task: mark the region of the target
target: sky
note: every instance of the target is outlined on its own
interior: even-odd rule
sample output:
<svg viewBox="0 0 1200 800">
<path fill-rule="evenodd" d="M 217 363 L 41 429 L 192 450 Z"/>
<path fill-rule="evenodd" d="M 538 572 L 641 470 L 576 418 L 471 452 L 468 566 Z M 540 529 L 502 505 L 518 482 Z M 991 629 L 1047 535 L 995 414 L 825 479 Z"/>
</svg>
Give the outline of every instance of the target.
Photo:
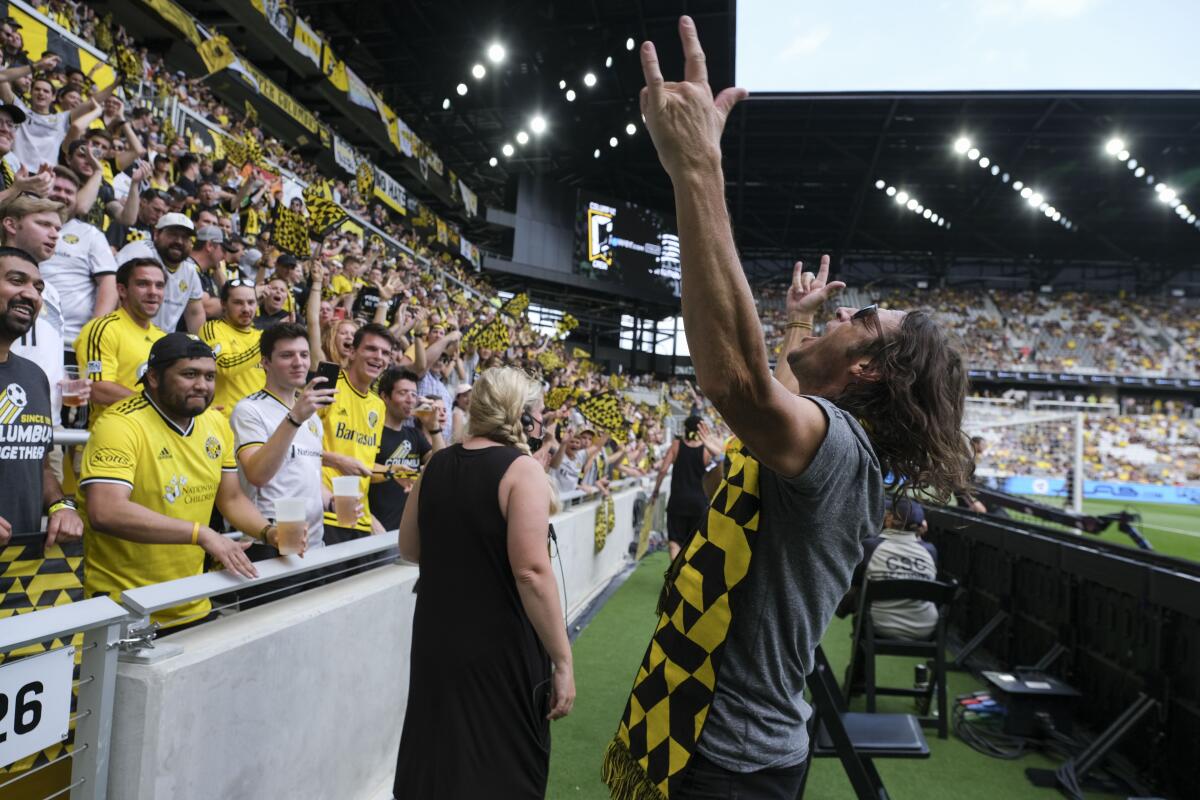
<svg viewBox="0 0 1200 800">
<path fill-rule="evenodd" d="M 736 84 L 753 92 L 914 92 L 933 91 L 1200 90 L 1200 0 L 880 0 L 737 0 Z"/>
</svg>

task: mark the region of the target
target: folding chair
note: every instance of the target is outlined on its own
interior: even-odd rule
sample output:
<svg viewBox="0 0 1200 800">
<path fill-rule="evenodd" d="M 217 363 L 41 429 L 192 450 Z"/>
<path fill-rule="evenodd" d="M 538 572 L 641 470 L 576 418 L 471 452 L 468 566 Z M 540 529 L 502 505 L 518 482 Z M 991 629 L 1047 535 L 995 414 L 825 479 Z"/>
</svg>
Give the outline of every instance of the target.
<svg viewBox="0 0 1200 800">
<path fill-rule="evenodd" d="M 843 692 L 848 701 L 853 695 L 856 679 L 861 670 L 867 713 L 876 711 L 876 695 L 915 697 L 924 699 L 926 714 L 918 718 L 923 725 L 937 728 L 939 738 L 947 739 L 948 729 L 946 674 L 946 629 L 950 606 L 959 588 L 956 581 L 945 582 L 916 579 L 865 580 L 858 609 L 850 662 L 845 677 Z M 873 602 L 894 600 L 929 601 L 937 608 L 938 620 L 933 636 L 927 640 L 879 638 L 872 623 L 871 610 Z M 875 686 L 875 657 L 883 655 L 927 658 L 934 669 L 929 686 L 925 689 Z M 934 693 L 937 697 L 937 716 L 928 714 Z"/>
<path fill-rule="evenodd" d="M 847 711 L 832 670 L 822 648 L 818 646 L 815 651 L 815 668 L 806 681 L 813 700 L 814 712 L 809 722 L 809 760 L 798 796 L 802 798 L 813 758 L 836 757 L 841 761 L 858 800 L 888 800 L 889 796 L 873 763 L 875 758 L 929 758 L 930 752 L 919 722 L 912 714 L 872 714 Z"/>
</svg>

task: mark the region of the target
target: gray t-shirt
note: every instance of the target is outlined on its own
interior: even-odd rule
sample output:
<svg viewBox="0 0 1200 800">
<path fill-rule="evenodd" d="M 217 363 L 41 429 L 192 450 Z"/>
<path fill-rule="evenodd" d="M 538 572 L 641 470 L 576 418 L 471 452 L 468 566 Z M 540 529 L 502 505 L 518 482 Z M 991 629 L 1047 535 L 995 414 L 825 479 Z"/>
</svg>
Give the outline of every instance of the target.
<svg viewBox="0 0 1200 800">
<path fill-rule="evenodd" d="M 808 747 L 806 724 L 812 712 L 803 697 L 806 675 L 813 669 L 813 655 L 862 557 L 862 540 L 880 530 L 883 511 L 883 488 L 879 464 L 859 423 L 825 399 L 812 397 L 824 410 L 829 422 L 826 437 L 809 467 L 801 475 L 787 479 L 762 466 L 759 470 L 761 507 L 758 539 L 745 585 L 739 587 L 738 611 L 727 637 L 714 697 L 698 745 L 699 753 L 719 766 L 740 773 L 793 766 L 806 759 Z"/>
<path fill-rule="evenodd" d="M 50 393 L 46 374 L 34 363 L 11 352 L 6 361 L 0 364 L 0 485 L 4 486 L 5 500 L 0 507 L 0 514 L 11 524 L 14 535 L 40 531 L 43 500 L 43 464 L 46 452 L 52 443 L 52 427 Z"/>
</svg>

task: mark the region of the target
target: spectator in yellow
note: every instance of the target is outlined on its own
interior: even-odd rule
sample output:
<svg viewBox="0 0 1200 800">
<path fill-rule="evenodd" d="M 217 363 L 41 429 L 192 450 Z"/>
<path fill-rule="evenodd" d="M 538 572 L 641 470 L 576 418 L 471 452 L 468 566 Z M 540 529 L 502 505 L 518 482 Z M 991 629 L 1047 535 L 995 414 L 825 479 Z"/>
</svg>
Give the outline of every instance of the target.
<svg viewBox="0 0 1200 800">
<path fill-rule="evenodd" d="M 237 401 L 265 387 L 265 374 L 261 366 L 260 345 L 261 331 L 253 325 L 257 312 L 257 299 L 253 281 L 236 278 L 222 284 L 219 295 L 224 317 L 207 322 L 202 328 L 200 336 L 213 350 L 216 356 L 217 376 L 214 405 L 228 420 Z"/>
</svg>

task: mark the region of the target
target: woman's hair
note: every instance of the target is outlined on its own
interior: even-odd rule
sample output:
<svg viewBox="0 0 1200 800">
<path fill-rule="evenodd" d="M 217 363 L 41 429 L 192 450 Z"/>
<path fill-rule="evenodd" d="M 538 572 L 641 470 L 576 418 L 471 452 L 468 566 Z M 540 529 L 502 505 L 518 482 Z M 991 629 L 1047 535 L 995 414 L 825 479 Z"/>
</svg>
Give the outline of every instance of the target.
<svg viewBox="0 0 1200 800">
<path fill-rule="evenodd" d="M 343 325 L 350 325 L 354 327 L 357 333 L 357 323 L 352 320 L 342 319 L 344 320 L 334 320 L 334 324 L 330 325 L 325 331 L 322 341 L 322 349 L 325 356 L 326 360 L 339 364 L 343 368 L 347 366 L 342 357 L 337 346 L 336 342 Z"/>
<path fill-rule="evenodd" d="M 526 432 L 521 418 L 542 396 L 541 386 L 520 370 L 512 367 L 497 367 L 484 371 L 473 384 L 468 414 L 467 436 L 484 438 L 516 448 L 525 454 L 531 455 Z M 551 515 L 559 510 L 558 496 L 553 484 L 546 476 L 551 489 Z"/>
<path fill-rule="evenodd" d="M 878 373 L 878 380 L 851 382 L 834 403 L 857 418 L 867 433 L 884 474 L 890 474 L 902 494 L 926 490 L 943 503 L 955 492 L 966 490 L 973 471 L 973 455 L 962 425 L 968 377 L 961 354 L 927 312 L 913 311 L 906 315 L 898 331 L 881 335 L 862 346 L 855 356 L 870 357 L 868 372 Z"/>
</svg>

